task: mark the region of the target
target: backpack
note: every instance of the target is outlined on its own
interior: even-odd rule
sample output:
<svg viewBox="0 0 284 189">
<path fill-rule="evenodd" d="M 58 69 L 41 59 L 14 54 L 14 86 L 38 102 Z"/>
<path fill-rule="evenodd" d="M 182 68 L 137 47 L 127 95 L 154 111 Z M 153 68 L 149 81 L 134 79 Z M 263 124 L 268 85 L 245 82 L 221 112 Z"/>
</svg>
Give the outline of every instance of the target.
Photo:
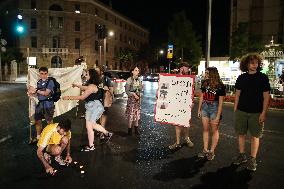
<svg viewBox="0 0 284 189">
<path fill-rule="evenodd" d="M 51 94 L 48 98 L 47 96 L 47 99 L 42 101 L 50 101 L 57 102 L 60 98 L 61 94 L 60 85 L 54 77 L 48 77 L 48 80 L 46 84 L 45 89 L 48 85 L 50 80 L 52 80 L 54 84 L 53 91 L 52 89 Z M 38 90 L 40 89 L 42 88 L 38 88 Z"/>
<path fill-rule="evenodd" d="M 47 86 L 50 80 L 52 80 L 54 84 L 54 87 L 50 97 L 47 99 L 51 99 L 49 100 L 56 102 L 60 99 L 61 95 L 60 85 L 54 77 L 48 77 L 48 79 Z"/>
</svg>

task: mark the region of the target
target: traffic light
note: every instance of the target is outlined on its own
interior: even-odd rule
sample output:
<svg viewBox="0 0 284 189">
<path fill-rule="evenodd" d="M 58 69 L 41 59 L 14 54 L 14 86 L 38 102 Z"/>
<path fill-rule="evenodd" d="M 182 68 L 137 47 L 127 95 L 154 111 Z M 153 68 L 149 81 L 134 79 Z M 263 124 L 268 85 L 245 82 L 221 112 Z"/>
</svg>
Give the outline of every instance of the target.
<svg viewBox="0 0 284 189">
<path fill-rule="evenodd" d="M 108 35 L 107 29 L 105 25 L 98 25 L 98 39 L 103 39 L 107 37 Z"/>
<path fill-rule="evenodd" d="M 23 22 L 23 18 L 21 14 L 18 14 L 17 17 L 16 28 L 15 26 L 16 33 L 21 34 L 23 34 L 25 32 L 25 28 Z"/>
<path fill-rule="evenodd" d="M 98 39 L 103 39 L 102 30 L 102 25 L 98 25 L 98 30 L 97 28 L 98 32 L 97 30 L 98 35 Z"/>
</svg>

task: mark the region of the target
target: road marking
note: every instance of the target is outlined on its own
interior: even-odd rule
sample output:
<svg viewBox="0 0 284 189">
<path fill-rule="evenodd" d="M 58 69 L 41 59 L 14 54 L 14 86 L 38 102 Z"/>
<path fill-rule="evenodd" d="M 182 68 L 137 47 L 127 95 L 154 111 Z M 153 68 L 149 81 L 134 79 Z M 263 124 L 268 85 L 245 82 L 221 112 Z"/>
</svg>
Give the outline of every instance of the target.
<svg viewBox="0 0 284 189">
<path fill-rule="evenodd" d="M 10 135 L 9 135 L 5 137 L 1 139 L 0 138 L 0 143 L 2 143 L 11 138 L 13 137 Z"/>
</svg>

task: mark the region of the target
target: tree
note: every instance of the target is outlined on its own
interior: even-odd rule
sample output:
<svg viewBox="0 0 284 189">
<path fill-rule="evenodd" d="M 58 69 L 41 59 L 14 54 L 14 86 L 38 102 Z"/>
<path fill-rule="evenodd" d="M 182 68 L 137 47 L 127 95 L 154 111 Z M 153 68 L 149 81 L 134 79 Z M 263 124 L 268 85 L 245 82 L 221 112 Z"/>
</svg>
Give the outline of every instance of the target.
<svg viewBox="0 0 284 189">
<path fill-rule="evenodd" d="M 230 52 L 230 59 L 233 60 L 237 60 L 242 56 L 248 53 L 253 52 L 260 52 L 263 50 L 264 46 L 262 43 L 260 34 L 258 35 L 251 33 L 248 32 L 249 27 L 248 23 L 244 22 L 243 23 L 239 23 L 237 28 L 232 34 L 231 40 L 232 40 Z"/>
<path fill-rule="evenodd" d="M 192 23 L 188 20 L 184 11 L 181 12 L 174 15 L 172 20 L 169 25 L 168 29 L 169 43 L 173 44 L 174 46 L 174 60 L 178 61 L 180 56 L 181 58 L 183 53 L 183 60 L 188 62 L 193 66 L 195 66 L 199 64 L 201 56 L 202 56 L 202 51 L 199 39 L 194 31 L 192 27 Z"/>
<path fill-rule="evenodd" d="M 120 62 L 125 66 L 123 67 L 128 67 L 134 62 L 137 60 L 137 52 L 133 51 L 135 50 L 129 49 L 128 48 L 124 50 L 117 53 L 114 58 L 116 61 Z"/>
</svg>

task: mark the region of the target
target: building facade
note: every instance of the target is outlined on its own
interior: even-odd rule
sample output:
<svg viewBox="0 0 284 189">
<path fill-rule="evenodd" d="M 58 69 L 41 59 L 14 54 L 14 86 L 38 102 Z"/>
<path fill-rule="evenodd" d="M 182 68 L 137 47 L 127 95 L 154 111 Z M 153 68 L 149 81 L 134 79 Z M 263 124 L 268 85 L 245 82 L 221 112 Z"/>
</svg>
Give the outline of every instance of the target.
<svg viewBox="0 0 284 189">
<path fill-rule="evenodd" d="M 22 22 L 25 24 L 26 31 L 22 35 L 18 37 L 18 46 L 25 57 L 36 57 L 36 63 L 38 67 L 42 66 L 53 67 L 67 67 L 75 65 L 75 60 L 82 56 L 90 68 L 100 65 L 104 65 L 111 69 L 125 69 L 125 66 L 114 59 L 116 54 L 127 49 L 138 51 L 141 45 L 149 43 L 149 31 L 129 19 L 121 14 L 115 11 L 110 7 L 101 3 L 96 0 L 18 0 L 19 13 L 23 16 Z M 106 27 L 108 32 L 113 32 L 113 35 L 108 35 L 105 41 L 98 38 L 98 29 L 99 25 Z"/>
<path fill-rule="evenodd" d="M 230 37 L 235 30 L 236 30 L 239 23 L 248 23 L 248 30 L 249 34 L 253 34 L 259 36 L 259 37 L 263 44 L 268 44 L 273 36 L 275 43 L 284 44 L 284 1 L 282 0 L 231 0 L 231 14 Z"/>
</svg>

